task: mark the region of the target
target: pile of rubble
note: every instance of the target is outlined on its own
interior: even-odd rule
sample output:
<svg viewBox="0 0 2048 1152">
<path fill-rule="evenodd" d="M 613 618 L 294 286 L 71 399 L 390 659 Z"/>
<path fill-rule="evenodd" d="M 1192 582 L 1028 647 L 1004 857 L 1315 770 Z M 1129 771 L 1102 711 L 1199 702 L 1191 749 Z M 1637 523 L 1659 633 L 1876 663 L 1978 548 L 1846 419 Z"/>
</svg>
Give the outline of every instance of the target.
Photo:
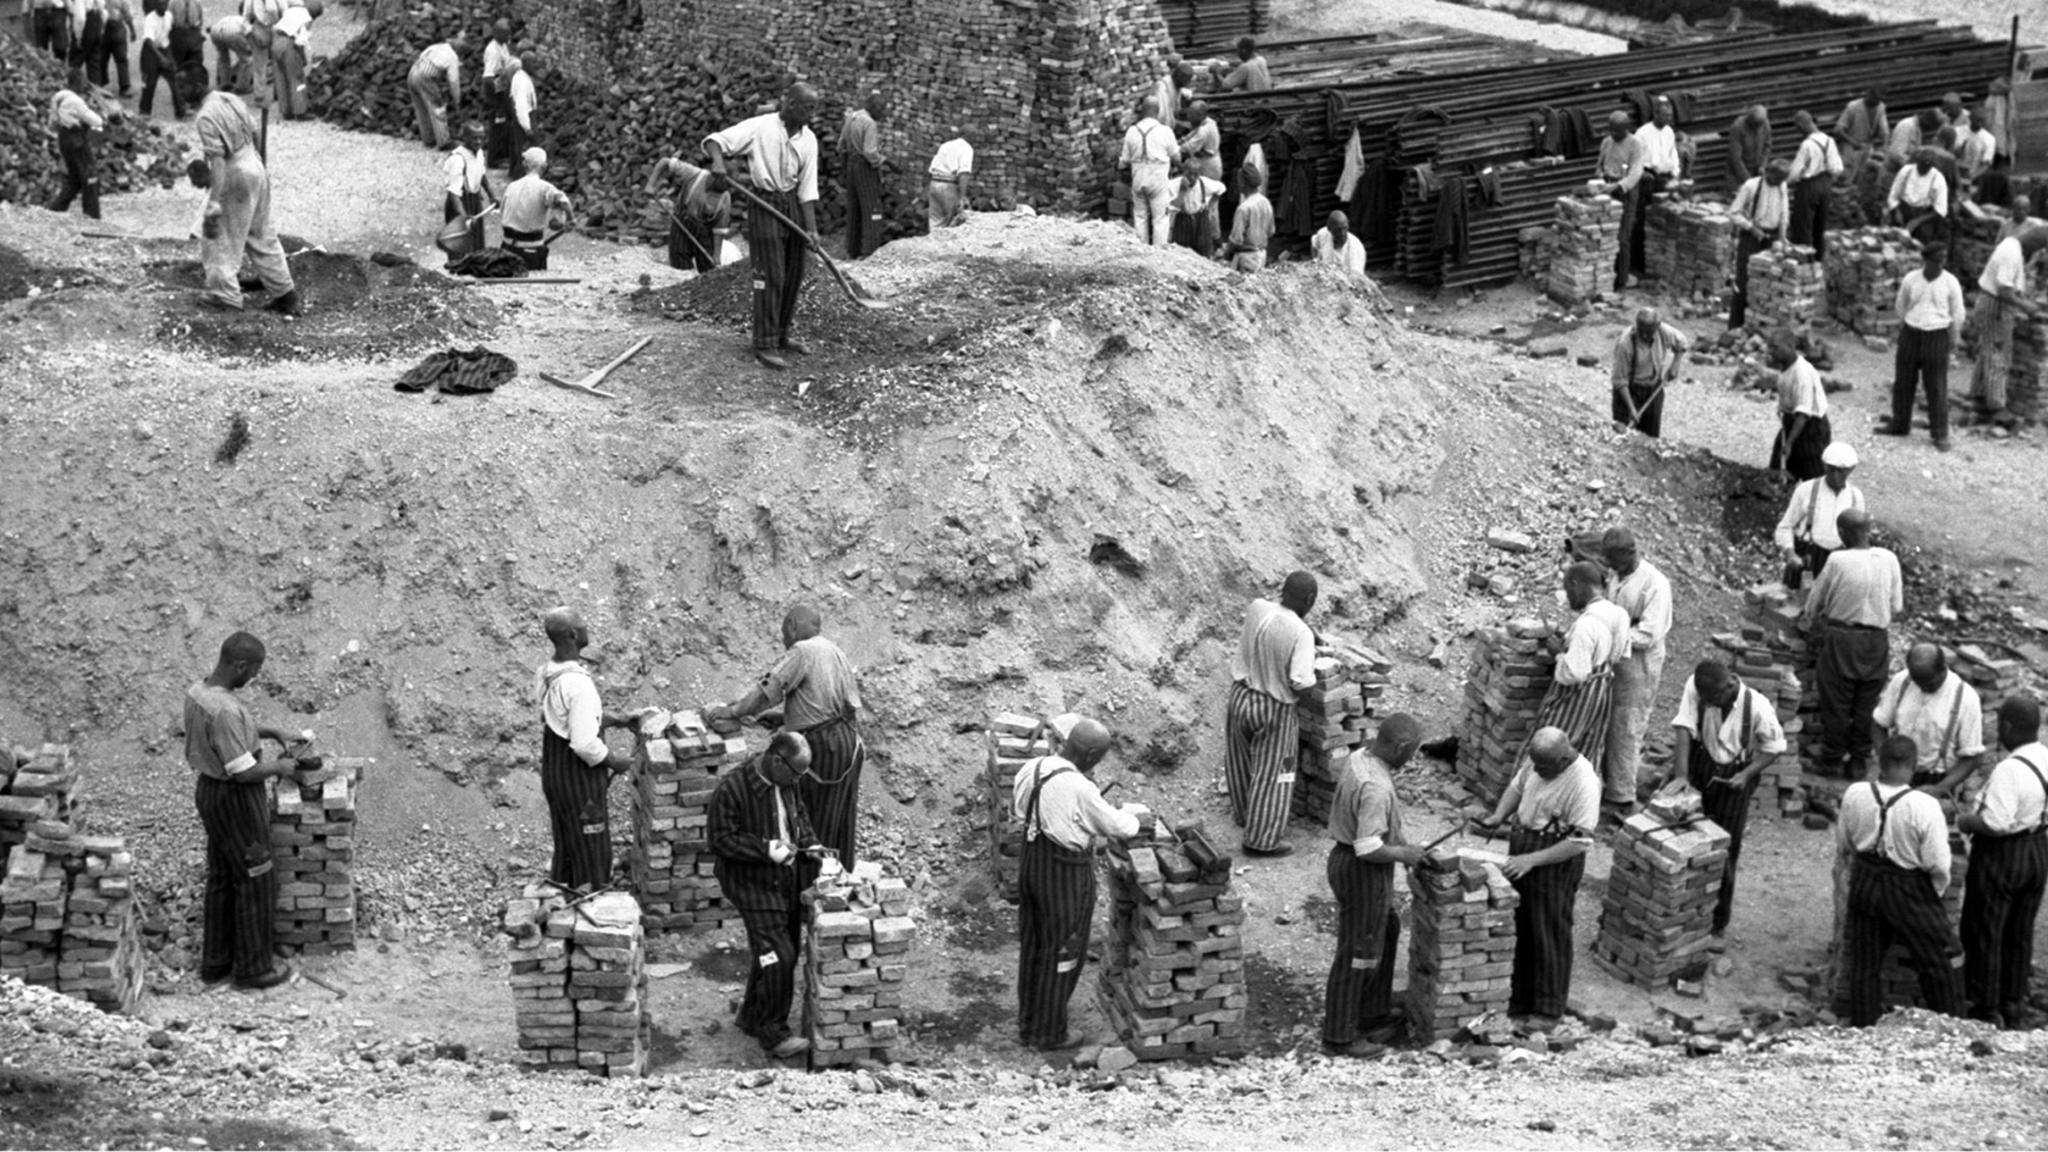
<svg viewBox="0 0 2048 1152">
<path fill-rule="evenodd" d="M 1404 1002 L 1412 1036 L 1427 1040 L 1447 1038 L 1490 1014 L 1506 1012 L 1510 999 L 1519 894 L 1500 870 L 1501 856 L 1476 850 L 1460 850 L 1451 868 L 1425 862 L 1409 870 L 1410 911 L 1409 976 Z"/>
<path fill-rule="evenodd" d="M 651 1014 L 648 1008 L 645 939 L 641 908 L 630 894 L 604 890 L 579 899 L 548 883 L 531 884 L 505 907 L 501 926 L 510 938 L 510 978 L 521 1063 L 532 1069 L 562 1070 L 581 1069 L 607 1076 L 644 1075 L 650 1050 Z"/>
<path fill-rule="evenodd" d="M 1823 261 L 1829 314 L 1841 324 L 1860 335 L 1895 340 L 1903 320 L 1893 309 L 1901 280 L 1921 265 L 1920 247 L 1903 228 L 1871 227 L 1827 232 L 1827 250 Z"/>
<path fill-rule="evenodd" d="M 1162 825 L 1153 842 L 1112 843 L 1106 857 L 1111 903 L 1109 945 L 1097 981 L 1098 1001 L 1117 1036 L 1141 1060 L 1163 1060 L 1190 1056 L 1235 1054 L 1243 1050 L 1248 999 L 1241 934 L 1244 921 L 1244 899 L 1231 891 L 1231 858 L 1216 851 L 1200 827 L 1185 824 L 1170 833 Z"/>
<path fill-rule="evenodd" d="M 904 988 L 916 925 L 910 914 L 911 891 L 903 879 L 886 876 L 880 862 L 862 861 L 849 873 L 828 859 L 814 884 L 802 894 L 809 922 L 804 955 L 805 1005 L 804 1033 L 811 1042 L 809 1062 L 813 1068 L 850 1064 L 864 1060 L 889 1061 L 889 1049 L 900 1039 Z"/>
<path fill-rule="evenodd" d="M 740 916 L 724 898 L 714 874 L 715 860 L 708 842 L 708 810 L 718 774 L 746 757 L 745 739 L 712 733 L 696 711 L 654 711 L 641 715 L 637 727 L 632 810 L 634 841 L 630 870 L 648 928 L 659 931 L 736 923 Z"/>
</svg>

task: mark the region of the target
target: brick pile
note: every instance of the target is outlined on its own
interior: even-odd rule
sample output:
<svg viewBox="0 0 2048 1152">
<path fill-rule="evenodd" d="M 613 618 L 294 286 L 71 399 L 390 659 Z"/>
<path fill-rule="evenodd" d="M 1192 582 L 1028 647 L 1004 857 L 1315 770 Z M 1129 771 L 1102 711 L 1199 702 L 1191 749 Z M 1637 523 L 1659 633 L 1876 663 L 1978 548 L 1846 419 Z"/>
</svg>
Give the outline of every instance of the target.
<svg viewBox="0 0 2048 1152">
<path fill-rule="evenodd" d="M 1659 280 L 1661 289 L 1674 295 L 1718 297 L 1732 282 L 1736 246 L 1735 227 L 1726 205 L 1712 200 L 1695 201 L 1662 194 L 1650 206 L 1645 224 L 1645 269 Z"/>
<path fill-rule="evenodd" d="M 1474 850 L 1460 850 L 1455 868 L 1412 867 L 1409 871 L 1410 911 L 1409 976 L 1403 1004 L 1414 1036 L 1426 1040 L 1449 1038 L 1469 1023 L 1490 1012 L 1506 1012 L 1510 998 L 1519 895 L 1500 869 L 1502 855 Z"/>
<path fill-rule="evenodd" d="M 1185 824 L 1175 833 L 1162 833 L 1151 843 L 1112 843 L 1106 857 L 1111 899 L 1109 948 L 1097 980 L 1097 1000 L 1122 1043 L 1142 1061 L 1234 1054 L 1243 1050 L 1248 999 L 1241 934 L 1244 921 L 1244 898 L 1231 891 L 1230 858 L 1217 853 L 1200 828 Z"/>
<path fill-rule="evenodd" d="M 1734 671 L 1749 687 L 1769 697 L 1791 749 L 1796 754 L 1809 734 L 1808 716 L 1816 719 L 1810 730 L 1817 736 L 1817 693 L 1813 690 L 1812 661 L 1788 593 L 1779 583 L 1751 587 L 1745 594 L 1745 617 L 1738 632 L 1714 635 L 1713 642 L 1729 653 Z M 1805 812 L 1805 791 L 1800 774 L 1800 758 L 1797 754 L 1778 757 L 1766 771 L 1761 786 L 1775 789 L 1782 816 L 1795 816 Z"/>
<path fill-rule="evenodd" d="M 279 886 L 275 930 L 278 943 L 300 951 L 322 953 L 354 948 L 357 910 L 354 870 L 357 789 L 366 760 L 328 759 L 317 769 L 277 779 L 270 835 Z"/>
<path fill-rule="evenodd" d="M 1386 657 L 1366 647 L 1325 634 L 1320 637 L 1315 665 L 1316 685 L 1297 697 L 1300 744 L 1292 805 L 1294 813 L 1320 822 L 1327 820 L 1337 780 L 1351 752 L 1364 742 L 1366 725 L 1375 701 L 1384 693 L 1392 665 Z"/>
<path fill-rule="evenodd" d="M 502 928 L 512 938 L 510 978 L 521 1064 L 533 1070 L 581 1069 L 606 1076 L 637 1076 L 645 1073 L 650 1049 L 651 1015 L 648 1009 L 645 934 L 640 906 L 630 894 L 605 891 L 575 901 L 549 883 L 527 885 L 521 896 L 506 903 Z"/>
<path fill-rule="evenodd" d="M 1996 748 L 1996 715 L 2001 704 L 2009 697 L 2024 691 L 2027 685 L 2028 665 L 2017 653 L 1995 642 L 1978 641 L 1942 648 L 1949 668 L 1978 692 L 1986 727 L 1986 747 Z"/>
<path fill-rule="evenodd" d="M 1626 820 L 1612 840 L 1613 862 L 1592 954 L 1596 962 L 1616 976 L 1643 987 L 1658 988 L 1707 957 L 1714 908 L 1721 886 L 1730 840 L 1729 834 L 1710 820 L 1668 828 L 1656 813 L 1644 810 Z"/>
<path fill-rule="evenodd" d="M 696 711 L 654 711 L 642 717 L 638 725 L 633 773 L 632 811 L 634 847 L 628 864 L 648 930 L 663 931 L 738 923 L 740 916 L 724 898 L 714 874 L 715 858 L 708 843 L 708 809 L 719 773 L 743 760 L 748 750 L 744 738 L 725 738 L 711 731 Z"/>
<path fill-rule="evenodd" d="M 1823 260 L 1829 314 L 1839 323 L 1862 335 L 1896 340 L 1902 321 L 1893 308 L 1902 278 L 1917 271 L 1921 263 L 1920 247 L 1903 228 L 1868 227 L 1848 230 L 1828 230 L 1827 250 Z"/>
<path fill-rule="evenodd" d="M 1484 630 L 1479 637 L 1465 685 L 1466 707 L 1456 766 L 1458 776 L 1477 795 L 1490 798 L 1502 795 L 1511 779 L 1521 752 L 1535 731 L 1538 712 L 1551 683 L 1555 657 L 1544 644 L 1553 633 L 1552 626 L 1537 618 L 1518 618 L 1503 626 Z"/>
<path fill-rule="evenodd" d="M 991 843 L 992 876 L 1003 898 L 1013 903 L 1019 899 L 1018 879 L 1023 845 L 1023 824 L 1012 814 L 1015 776 L 1027 761 L 1052 754 L 1052 742 L 1037 718 L 1019 713 L 999 713 L 990 715 L 985 733 L 988 755 L 984 778 Z"/>
<path fill-rule="evenodd" d="M 1622 202 L 1606 195 L 1587 197 L 1569 195 L 1558 198 L 1545 291 L 1553 300 L 1566 304 L 1580 304 L 1604 295 L 1610 290 L 1621 242 Z"/>
<path fill-rule="evenodd" d="M 44 821 L 72 822 L 78 789 L 78 773 L 71 767 L 69 745 L 45 744 L 33 752 L 7 752 L 0 761 L 0 853 L 25 841 L 31 828 Z"/>
<path fill-rule="evenodd" d="M 2007 407 L 2015 416 L 2025 419 L 2040 419 L 2043 415 L 2041 400 L 2044 390 L 2048 388 L 2048 320 L 2023 318 L 2015 326 L 2010 366 L 2007 383 Z M 2034 298 L 2038 303 L 2043 299 L 2038 291 Z"/>
<path fill-rule="evenodd" d="M 91 1001 L 107 1011 L 131 1012 L 140 996 L 145 970 L 138 912 L 132 890 L 133 859 L 121 837 L 82 835 L 63 822 L 44 821 L 32 828 L 23 842 L 10 848 L 4 880 L 0 878 L 0 973 Z"/>
<path fill-rule="evenodd" d="M 1750 257 L 1748 280 L 1748 300 L 1745 325 L 1752 330 L 1767 332 L 1775 329 L 1808 330 L 1814 318 L 1822 314 L 1825 303 L 1825 270 L 1810 246 L 1788 245 L 1782 248 L 1761 250 Z"/>
<path fill-rule="evenodd" d="M 890 1049 L 900 1038 L 904 990 L 916 924 L 910 914 L 911 892 L 903 879 L 886 876 L 880 862 L 862 862 L 849 874 L 829 860 L 815 883 L 802 894 L 809 918 L 804 971 L 806 998 L 804 1033 L 811 1042 L 810 1063 L 813 1068 L 850 1064 L 863 1060 L 888 1061 Z"/>
<path fill-rule="evenodd" d="M 1556 245 L 1557 229 L 1544 225 L 1532 225 L 1518 231 L 1518 273 L 1520 278 L 1542 289 L 1547 289 L 1550 268 Z"/>
</svg>

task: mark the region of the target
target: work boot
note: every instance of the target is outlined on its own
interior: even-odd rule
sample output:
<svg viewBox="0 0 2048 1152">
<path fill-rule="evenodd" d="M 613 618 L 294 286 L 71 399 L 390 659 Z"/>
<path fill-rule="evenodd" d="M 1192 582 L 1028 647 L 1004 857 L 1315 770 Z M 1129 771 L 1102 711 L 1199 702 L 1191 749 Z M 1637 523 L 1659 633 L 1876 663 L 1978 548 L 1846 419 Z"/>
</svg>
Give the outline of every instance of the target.
<svg viewBox="0 0 2048 1152">
<path fill-rule="evenodd" d="M 1287 843 L 1282 843 L 1270 849 L 1257 849 L 1247 845 L 1242 848 L 1245 855 L 1253 857 L 1272 858 L 1279 858 L 1291 855 L 1294 851 L 1294 846 Z"/>
<path fill-rule="evenodd" d="M 1346 1044 L 1334 1044 L 1326 1040 L 1323 1046 L 1326 1054 L 1336 1057 L 1364 1059 L 1376 1059 L 1385 1055 L 1389 1049 L 1386 1044 L 1376 1042 L 1370 1039 L 1360 1039 Z"/>
<path fill-rule="evenodd" d="M 1873 427 L 1873 434 L 1891 437 L 1905 437 L 1910 435 L 1910 428 L 1898 425 L 1890 420 L 1886 420 Z"/>
<path fill-rule="evenodd" d="M 777 1059 L 789 1059 L 810 1050 L 811 1042 L 806 1038 L 792 1034 L 768 1049 L 768 1054 Z"/>
<path fill-rule="evenodd" d="M 1070 1030 L 1065 1036 L 1058 1041 L 1033 1045 L 1037 1050 L 1049 1052 L 1071 1050 L 1081 1048 L 1087 1041 L 1086 1035 L 1080 1032 Z"/>
<path fill-rule="evenodd" d="M 780 347 L 782 352 L 795 355 L 807 355 L 811 352 L 807 346 L 797 341 L 785 338 L 781 343 Z"/>
<path fill-rule="evenodd" d="M 273 967 L 269 971 L 254 977 L 236 979 L 234 984 L 237 989 L 248 991 L 260 991 L 278 986 L 292 979 L 293 973 L 289 968 Z"/>
<path fill-rule="evenodd" d="M 776 370 L 786 370 L 789 366 L 788 360 L 773 352 L 757 348 L 754 352 L 755 357 L 763 366 Z"/>
<path fill-rule="evenodd" d="M 299 317 L 305 312 L 302 300 L 297 290 L 293 289 L 273 299 L 264 307 L 268 310 L 289 317 Z"/>
</svg>

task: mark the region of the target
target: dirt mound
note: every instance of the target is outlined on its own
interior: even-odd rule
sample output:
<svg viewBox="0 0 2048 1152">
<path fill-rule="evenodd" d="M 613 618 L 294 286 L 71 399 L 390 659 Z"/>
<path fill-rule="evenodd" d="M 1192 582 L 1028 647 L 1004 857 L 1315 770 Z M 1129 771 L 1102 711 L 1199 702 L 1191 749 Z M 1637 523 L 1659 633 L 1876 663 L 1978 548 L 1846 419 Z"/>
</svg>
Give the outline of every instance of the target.
<svg viewBox="0 0 2048 1152">
<path fill-rule="evenodd" d="M 17 299 L 70 286 L 75 287 L 96 282 L 91 273 L 78 268 L 56 268 L 40 265 L 23 253 L 13 248 L 0 245 L 0 301 Z"/>
</svg>

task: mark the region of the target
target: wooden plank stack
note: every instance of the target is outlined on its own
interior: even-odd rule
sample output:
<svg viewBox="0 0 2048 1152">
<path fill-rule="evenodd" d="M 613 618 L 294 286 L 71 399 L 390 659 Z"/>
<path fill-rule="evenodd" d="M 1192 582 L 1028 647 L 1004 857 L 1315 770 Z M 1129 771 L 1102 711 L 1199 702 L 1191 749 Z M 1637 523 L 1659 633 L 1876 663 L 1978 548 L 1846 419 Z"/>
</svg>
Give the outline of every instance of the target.
<svg viewBox="0 0 2048 1152">
<path fill-rule="evenodd" d="M 606 891 L 576 900 L 549 883 L 536 883 L 506 904 L 502 928 L 512 938 L 510 978 L 521 1063 L 531 1070 L 584 1070 L 608 1077 L 644 1075 L 650 1050 L 651 1014 L 648 1009 L 644 930 L 640 906 L 630 894 Z"/>
<path fill-rule="evenodd" d="M 1746 327 L 1763 333 L 1784 328 L 1800 332 L 1809 330 L 1813 319 L 1821 314 L 1825 304 L 1825 270 L 1810 246 L 1789 244 L 1782 247 L 1760 251 L 1750 256 Z"/>
<path fill-rule="evenodd" d="M 1656 813 L 1644 810 L 1626 820 L 1612 841 L 1613 863 L 1592 956 L 1614 975 L 1643 987 L 1658 988 L 1705 957 L 1710 943 L 1713 911 L 1721 886 L 1731 838 L 1725 830 L 1704 818 L 1689 826 L 1667 827 Z"/>
<path fill-rule="evenodd" d="M 43 821 L 31 829 L 25 841 L 10 850 L 4 879 L 0 879 L 0 973 L 91 1001 L 109 1011 L 131 1012 L 140 996 L 144 972 L 139 920 L 132 889 L 133 860 L 120 837 L 81 835 L 65 822 Z"/>
<path fill-rule="evenodd" d="M 708 842 L 708 808 L 720 773 L 744 760 L 747 750 L 745 739 L 714 734 L 696 711 L 654 711 L 642 716 L 638 725 L 633 773 L 632 809 L 634 845 L 629 864 L 647 928 L 654 931 L 686 930 L 701 925 L 720 926 L 739 922 L 739 914 L 724 898 L 714 873 L 715 859 Z"/>
<path fill-rule="evenodd" d="M 1551 626 L 1538 618 L 1520 618 L 1480 633 L 1465 686 L 1466 706 L 1456 767 L 1459 777 L 1478 797 L 1493 798 L 1503 794 L 1516 768 L 1519 755 L 1534 732 L 1541 703 L 1550 686 L 1555 658 L 1544 643 L 1554 633 Z"/>
<path fill-rule="evenodd" d="M 1605 295 L 1614 283 L 1614 270 L 1620 250 L 1623 204 L 1613 197 L 1568 195 L 1555 199 L 1556 214 L 1545 291 L 1553 300 L 1566 304 L 1581 304 Z"/>
<path fill-rule="evenodd" d="M 1392 661 L 1369 648 L 1324 633 L 1319 639 L 1315 669 L 1317 685 L 1296 697 L 1300 742 L 1292 804 L 1294 813 L 1321 822 L 1327 820 L 1337 780 L 1351 751 L 1364 742 L 1367 718 L 1372 714 L 1373 704 L 1385 691 Z"/>
<path fill-rule="evenodd" d="M 33 752 L 9 751 L 0 757 L 0 811 L 0 853 L 25 841 L 31 828 L 44 821 L 72 822 L 78 790 L 78 773 L 71 767 L 69 745 L 45 744 Z"/>
<path fill-rule="evenodd" d="M 357 790 L 366 760 L 328 759 L 317 769 L 278 779 L 271 822 L 271 838 L 279 892 L 275 927 L 277 943 L 304 952 L 323 953 L 354 948 L 357 912 L 354 867 Z"/>
<path fill-rule="evenodd" d="M 1499 868 L 1505 857 L 1480 850 L 1462 849 L 1455 856 L 1456 867 L 1415 866 L 1409 870 L 1410 911 L 1409 976 L 1403 1004 L 1413 1035 L 1423 1041 L 1451 1037 L 1468 1023 L 1490 1012 L 1505 1012 L 1509 1004 L 1516 937 L 1515 914 L 1521 897 Z"/>
<path fill-rule="evenodd" d="M 1200 827 L 1184 824 L 1177 832 L 1163 833 L 1151 843 L 1113 843 L 1105 856 L 1111 896 L 1110 943 L 1097 983 L 1098 1002 L 1122 1043 L 1142 1061 L 1236 1054 L 1243 1049 L 1248 998 L 1241 933 L 1244 921 L 1243 898 L 1231 891 L 1230 858 L 1217 853 Z"/>
<path fill-rule="evenodd" d="M 1736 246 L 1735 225 L 1726 205 L 1714 200 L 1691 200 L 1663 193 L 1650 205 L 1645 225 L 1645 268 L 1660 281 L 1660 288 L 1673 295 L 1689 297 L 1717 297 L 1731 286 Z"/>
<path fill-rule="evenodd" d="M 828 860 L 815 883 L 803 893 L 810 928 L 805 944 L 805 1034 L 811 1041 L 810 1064 L 813 1069 L 873 1060 L 887 1062 L 890 1048 L 900 1039 L 904 989 L 916 925 L 910 914 L 911 893 L 904 879 L 886 876 L 880 862 L 862 861 L 850 874 Z"/>
<path fill-rule="evenodd" d="M 990 715 L 985 733 L 988 756 L 983 782 L 987 798 L 993 878 L 1002 897 L 1014 904 L 1018 899 L 1018 875 L 1023 845 L 1023 826 L 1013 813 L 1014 782 L 1017 773 L 1029 760 L 1052 754 L 1052 741 L 1037 718 L 1022 713 L 998 713 Z"/>
<path fill-rule="evenodd" d="M 1920 247 L 1904 229 L 1893 227 L 1869 227 L 1845 230 L 1829 229 L 1824 264 L 1829 315 L 1857 334 L 1896 340 L 1903 320 L 1893 309 L 1902 278 L 1917 271 L 1921 264 Z"/>
</svg>

